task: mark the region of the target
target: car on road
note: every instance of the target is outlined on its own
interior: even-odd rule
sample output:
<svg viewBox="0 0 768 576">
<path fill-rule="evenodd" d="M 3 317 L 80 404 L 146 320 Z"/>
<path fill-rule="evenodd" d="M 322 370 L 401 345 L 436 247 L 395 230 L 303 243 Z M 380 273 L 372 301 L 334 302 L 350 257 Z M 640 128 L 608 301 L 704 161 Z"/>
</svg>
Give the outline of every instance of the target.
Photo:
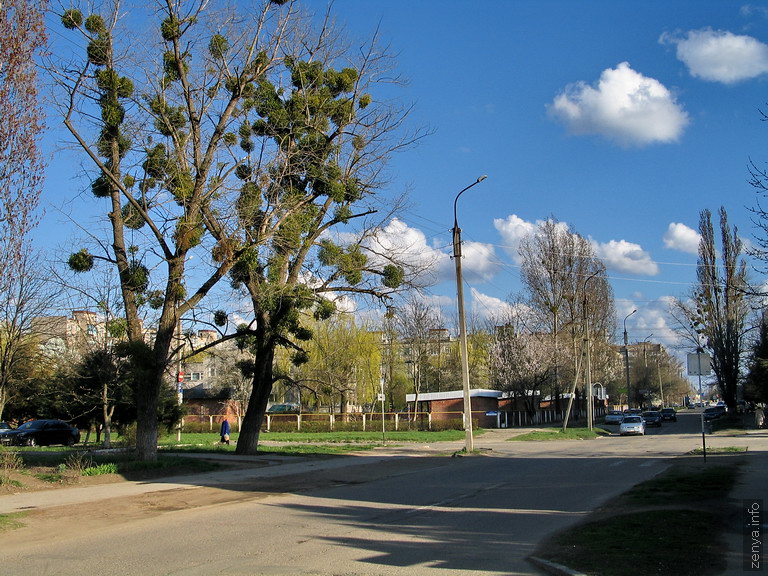
<svg viewBox="0 0 768 576">
<path fill-rule="evenodd" d="M 619 431 L 620 435 L 645 435 L 645 422 L 641 416 L 633 415 L 627 415 L 623 420 L 619 427 Z"/>
<path fill-rule="evenodd" d="M 620 424 L 623 420 L 624 416 L 623 412 L 619 411 L 610 411 L 605 415 L 604 422 L 606 425 L 611 424 Z"/>
<path fill-rule="evenodd" d="M 662 420 L 677 421 L 676 412 L 674 408 L 669 407 L 667 408 L 662 408 L 660 411 L 662 418 Z"/>
<path fill-rule="evenodd" d="M 661 427 L 662 423 L 662 416 L 661 412 L 657 411 L 645 411 L 641 415 L 645 423 L 646 427 L 651 426 Z"/>
<path fill-rule="evenodd" d="M 4 444 L 27 446 L 61 445 L 72 446 L 80 441 L 80 431 L 76 428 L 63 421 L 55 419 L 31 420 L 12 430 L 6 432 L 0 436 L 0 440 Z"/>
<path fill-rule="evenodd" d="M 716 420 L 726 415 L 727 410 L 725 406 L 712 406 L 705 409 L 703 415 L 705 421 L 709 421 Z"/>
</svg>

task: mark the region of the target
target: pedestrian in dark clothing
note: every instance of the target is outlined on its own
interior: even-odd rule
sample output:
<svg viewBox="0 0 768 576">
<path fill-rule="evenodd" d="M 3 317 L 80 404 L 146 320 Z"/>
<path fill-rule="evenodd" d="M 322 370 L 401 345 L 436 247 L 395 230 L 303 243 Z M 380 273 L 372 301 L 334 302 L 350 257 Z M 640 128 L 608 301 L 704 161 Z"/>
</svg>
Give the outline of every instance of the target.
<svg viewBox="0 0 768 576">
<path fill-rule="evenodd" d="M 230 425 L 227 419 L 224 419 L 221 425 L 220 435 L 221 437 L 221 443 L 230 444 Z"/>
</svg>

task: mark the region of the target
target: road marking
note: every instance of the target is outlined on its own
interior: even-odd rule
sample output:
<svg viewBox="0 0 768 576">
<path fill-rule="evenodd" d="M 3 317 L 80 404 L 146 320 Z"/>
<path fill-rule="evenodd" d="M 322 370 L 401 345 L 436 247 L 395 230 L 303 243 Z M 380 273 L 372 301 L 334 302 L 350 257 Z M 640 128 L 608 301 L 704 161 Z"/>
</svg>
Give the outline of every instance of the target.
<svg viewBox="0 0 768 576">
<path fill-rule="evenodd" d="M 610 464 L 609 467 L 615 467 L 623 464 L 627 461 L 625 460 L 620 460 L 616 462 Z"/>
</svg>

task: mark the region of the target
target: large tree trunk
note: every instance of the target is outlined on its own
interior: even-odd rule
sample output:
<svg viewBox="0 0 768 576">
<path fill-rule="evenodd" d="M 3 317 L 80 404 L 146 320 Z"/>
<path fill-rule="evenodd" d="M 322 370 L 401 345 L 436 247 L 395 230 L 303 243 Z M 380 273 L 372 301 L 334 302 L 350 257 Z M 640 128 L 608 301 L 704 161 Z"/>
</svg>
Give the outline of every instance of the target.
<svg viewBox="0 0 768 576">
<path fill-rule="evenodd" d="M 273 375 L 274 344 L 267 344 L 259 347 L 254 360 L 253 386 L 238 439 L 235 453 L 240 454 L 257 454 L 260 431 L 272 389 Z"/>
<path fill-rule="evenodd" d="M 158 426 L 159 392 L 163 379 L 163 372 L 158 370 L 153 377 L 137 387 L 137 395 L 136 399 L 137 413 L 136 452 L 137 459 L 144 461 L 157 461 Z"/>
</svg>

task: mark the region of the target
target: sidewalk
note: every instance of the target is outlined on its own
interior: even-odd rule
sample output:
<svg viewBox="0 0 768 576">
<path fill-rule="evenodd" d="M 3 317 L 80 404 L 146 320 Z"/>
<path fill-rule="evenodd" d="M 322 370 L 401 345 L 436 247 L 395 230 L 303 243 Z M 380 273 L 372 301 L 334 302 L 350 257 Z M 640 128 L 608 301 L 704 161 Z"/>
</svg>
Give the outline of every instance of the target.
<svg viewBox="0 0 768 576">
<path fill-rule="evenodd" d="M 743 509 L 754 504 L 756 500 L 762 500 L 761 518 L 762 544 L 763 556 L 758 573 L 768 573 L 765 562 L 768 554 L 768 548 L 765 544 L 765 538 L 768 533 L 768 515 L 764 507 L 768 504 L 768 429 L 750 431 L 746 436 L 748 448 L 746 455 L 746 461 L 741 471 L 740 477 L 730 494 L 730 499 L 738 509 L 738 513 L 733 518 L 730 528 L 724 535 L 724 547 L 727 551 L 727 569 L 722 573 L 727 575 L 747 573 L 744 566 L 745 556 L 744 551 L 745 537 L 743 530 L 744 518 Z"/>
<path fill-rule="evenodd" d="M 127 481 L 108 484 L 35 491 L 0 496 L 0 514 L 83 503 L 177 489 L 192 489 L 200 487 L 217 487 L 254 479 L 285 476 L 319 470 L 329 470 L 362 463 L 371 463 L 398 458 L 410 457 L 431 452 L 445 452 L 450 450 L 454 443 L 441 443 L 438 448 L 424 445 L 383 447 L 374 451 L 350 453 L 342 457 L 322 459 L 270 454 L 250 456 L 240 456 L 232 454 L 187 454 L 186 457 L 225 460 L 229 462 L 251 462 L 253 467 L 231 470 L 225 475 L 218 471 L 189 475 L 173 476 L 141 481 Z M 349 462 L 352 457 L 358 462 Z"/>
</svg>

